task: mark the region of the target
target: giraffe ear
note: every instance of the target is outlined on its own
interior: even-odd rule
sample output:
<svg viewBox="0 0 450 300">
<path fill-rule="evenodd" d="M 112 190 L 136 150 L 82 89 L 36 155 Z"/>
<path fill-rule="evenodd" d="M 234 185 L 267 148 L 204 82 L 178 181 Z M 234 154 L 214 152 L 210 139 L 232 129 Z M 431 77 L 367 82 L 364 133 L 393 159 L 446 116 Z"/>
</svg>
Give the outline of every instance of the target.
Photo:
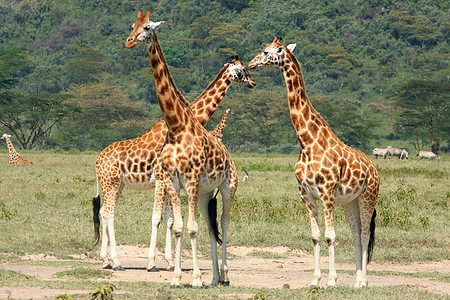
<svg viewBox="0 0 450 300">
<path fill-rule="evenodd" d="M 154 22 L 150 21 L 148 25 L 149 25 L 152 30 L 156 30 L 160 28 L 158 27 L 162 26 L 160 25 L 166 21 Z"/>
<path fill-rule="evenodd" d="M 293 52 L 294 48 L 295 50 L 296 44 L 290 44 L 286 47 L 288 48 L 290 52 Z"/>
</svg>

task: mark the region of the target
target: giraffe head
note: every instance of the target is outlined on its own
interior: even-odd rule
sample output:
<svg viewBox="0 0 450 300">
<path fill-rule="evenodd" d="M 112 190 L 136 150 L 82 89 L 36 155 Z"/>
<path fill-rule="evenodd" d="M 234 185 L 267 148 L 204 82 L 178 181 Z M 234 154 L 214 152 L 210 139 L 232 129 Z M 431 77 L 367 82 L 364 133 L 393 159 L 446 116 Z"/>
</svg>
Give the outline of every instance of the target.
<svg viewBox="0 0 450 300">
<path fill-rule="evenodd" d="M 1 137 L 0 139 L 4 139 L 9 138 L 12 136 L 10 135 L 9 135 L 6 133 L 4 133 Z"/>
<path fill-rule="evenodd" d="M 281 44 L 281 37 L 276 37 L 273 42 L 265 46 L 264 50 L 253 59 L 249 64 L 249 68 L 254 69 L 261 67 L 276 65 L 280 66 L 283 59 L 287 52 L 292 52 L 295 48 L 297 44 L 289 44 L 287 47 L 285 44 Z"/>
<path fill-rule="evenodd" d="M 132 48 L 138 43 L 150 43 L 154 35 L 154 31 L 159 28 L 159 26 L 165 21 L 155 22 L 149 21 L 149 17 L 151 12 L 152 11 L 148 10 L 145 16 L 142 11 L 138 11 L 138 16 L 136 20 L 132 26 L 132 31 L 125 44 L 126 48 Z"/>
<path fill-rule="evenodd" d="M 238 56 L 233 56 L 231 62 L 230 62 L 224 65 L 228 68 L 226 68 L 230 74 L 232 81 L 239 83 L 244 84 L 248 87 L 251 88 L 255 87 L 256 84 L 253 78 L 250 74 L 247 69 L 241 61 L 240 61 Z"/>
</svg>

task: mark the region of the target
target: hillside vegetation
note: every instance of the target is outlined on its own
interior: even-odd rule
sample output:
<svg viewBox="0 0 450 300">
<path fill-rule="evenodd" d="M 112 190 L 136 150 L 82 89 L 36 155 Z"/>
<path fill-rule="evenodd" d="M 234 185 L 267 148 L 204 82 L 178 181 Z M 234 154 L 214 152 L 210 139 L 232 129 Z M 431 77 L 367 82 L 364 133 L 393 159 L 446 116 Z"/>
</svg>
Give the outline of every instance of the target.
<svg viewBox="0 0 450 300">
<path fill-rule="evenodd" d="M 165 21 L 158 35 L 172 75 L 178 87 L 189 101 L 193 101 L 214 78 L 231 55 L 239 55 L 242 61 L 248 62 L 278 35 L 286 44 L 297 43 L 295 54 L 301 64 L 310 100 L 342 140 L 352 146 L 367 151 L 373 147 L 403 147 L 414 153 L 420 150 L 447 151 L 450 136 L 448 107 L 449 77 L 449 52 L 448 41 L 450 30 L 448 1 L 352 1 L 301 0 L 281 1 L 234 0 L 230 1 L 167 0 L 155 1 L 112 0 L 93 1 L 44 0 L 28 1 L 0 1 L 0 122 L 2 129 L 12 133 L 18 148 L 54 148 L 88 150 L 100 150 L 112 142 L 137 136 L 148 130 L 161 115 L 157 100 L 145 47 L 141 45 L 127 50 L 124 45 L 139 10 L 151 9 L 151 21 Z M 252 90 L 234 84 L 223 103 L 207 127 L 211 130 L 218 123 L 224 110 L 231 106 L 236 115 L 229 118 L 223 139 L 231 151 L 255 151 L 298 152 L 296 137 L 289 118 L 284 80 L 278 67 L 251 71 L 258 86 Z"/>
</svg>

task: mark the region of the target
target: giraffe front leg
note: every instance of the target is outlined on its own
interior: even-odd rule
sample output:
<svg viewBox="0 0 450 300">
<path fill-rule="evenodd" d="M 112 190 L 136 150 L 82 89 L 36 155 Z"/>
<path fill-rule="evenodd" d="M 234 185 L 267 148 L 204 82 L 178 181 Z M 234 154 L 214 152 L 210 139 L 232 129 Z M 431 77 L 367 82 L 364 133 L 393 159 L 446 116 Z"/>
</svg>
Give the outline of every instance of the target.
<svg viewBox="0 0 450 300">
<path fill-rule="evenodd" d="M 197 244 L 198 224 L 196 220 L 196 215 L 199 195 L 198 184 L 198 179 L 196 182 L 188 183 L 187 188 L 189 208 L 189 219 L 187 225 L 188 232 L 191 240 L 192 253 L 193 259 L 193 280 L 192 287 L 195 289 L 203 288 L 203 284 L 201 278 L 201 273 L 198 262 L 197 249 Z"/>
<path fill-rule="evenodd" d="M 325 232 L 325 236 L 329 249 L 329 274 L 327 288 L 331 288 L 336 286 L 337 276 L 335 265 L 335 242 L 334 219 L 334 197 L 331 195 L 323 195 L 322 201 L 324 210 L 325 222 L 326 231 Z"/>
<path fill-rule="evenodd" d="M 172 256 L 172 229 L 174 221 L 172 205 L 166 194 L 165 201 L 165 223 L 166 229 L 165 250 L 165 259 L 167 263 L 167 270 L 169 270 L 173 271 L 174 269 L 174 262 Z"/>
<path fill-rule="evenodd" d="M 310 285 L 311 288 L 315 288 L 319 287 L 319 283 L 321 279 L 320 260 L 320 245 L 321 235 L 319 226 L 317 206 L 315 200 L 316 199 L 311 199 L 311 200 L 304 196 L 302 196 L 303 201 L 305 204 L 309 214 L 310 219 L 312 236 L 314 257 L 314 278 Z"/>
<path fill-rule="evenodd" d="M 102 268 L 105 269 L 111 269 L 112 267 L 109 261 L 107 252 L 108 240 L 108 234 L 109 234 L 107 226 L 107 222 L 103 216 L 102 214 L 102 240 L 101 245 L 100 258 L 102 261 Z"/>
<path fill-rule="evenodd" d="M 181 284 L 182 271 L 181 268 L 181 248 L 183 225 L 181 210 L 181 202 L 179 197 L 172 183 L 168 177 L 165 178 L 166 191 L 172 205 L 174 220 L 173 229 L 175 237 L 175 260 L 174 275 L 170 285 L 170 289 L 175 289 L 180 288 Z"/>
<path fill-rule="evenodd" d="M 150 244 L 148 256 L 149 262 L 147 267 L 147 271 L 152 272 L 157 271 L 155 262 L 156 254 L 157 233 L 161 220 L 162 211 L 164 202 L 164 184 L 162 180 L 157 180 L 155 186 L 155 197 L 152 218 L 152 227 Z"/>
</svg>

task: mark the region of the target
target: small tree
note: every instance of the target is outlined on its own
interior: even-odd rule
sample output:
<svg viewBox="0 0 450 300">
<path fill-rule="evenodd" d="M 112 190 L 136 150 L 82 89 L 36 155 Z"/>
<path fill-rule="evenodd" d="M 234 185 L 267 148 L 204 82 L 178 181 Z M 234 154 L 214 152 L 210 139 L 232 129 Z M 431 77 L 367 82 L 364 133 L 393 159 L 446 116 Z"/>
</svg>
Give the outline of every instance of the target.
<svg viewBox="0 0 450 300">
<path fill-rule="evenodd" d="M 77 86 L 73 86 L 70 92 L 73 97 L 70 102 L 78 109 L 71 112 L 65 120 L 61 129 L 55 137 L 55 143 L 65 149 L 76 148 L 83 150 L 88 149 L 99 149 L 115 141 L 129 138 L 133 138 L 143 133 L 150 128 L 153 123 L 148 117 L 148 111 L 139 103 L 130 100 L 126 92 L 122 89 L 110 82 L 95 82 Z"/>
<path fill-rule="evenodd" d="M 431 81 L 413 80 L 400 85 L 398 88 L 400 93 L 394 100 L 399 112 L 396 119 L 396 128 L 399 132 L 401 136 L 414 140 L 420 139 L 424 140 L 429 139 L 431 146 L 431 151 L 438 155 L 442 142 L 450 134 L 449 101 L 448 97 L 450 90 L 450 83 L 444 83 Z M 428 136 L 417 136 L 426 132 Z"/>
<path fill-rule="evenodd" d="M 15 136 L 23 149 L 29 149 L 33 147 L 40 141 L 44 141 L 48 139 L 52 130 L 56 124 L 60 123 L 68 113 L 72 106 L 66 102 L 69 95 L 47 94 L 20 94 L 16 93 L 7 99 L 4 99 L 3 104 L 0 108 L 0 124 L 4 126 L 8 132 Z"/>
</svg>

